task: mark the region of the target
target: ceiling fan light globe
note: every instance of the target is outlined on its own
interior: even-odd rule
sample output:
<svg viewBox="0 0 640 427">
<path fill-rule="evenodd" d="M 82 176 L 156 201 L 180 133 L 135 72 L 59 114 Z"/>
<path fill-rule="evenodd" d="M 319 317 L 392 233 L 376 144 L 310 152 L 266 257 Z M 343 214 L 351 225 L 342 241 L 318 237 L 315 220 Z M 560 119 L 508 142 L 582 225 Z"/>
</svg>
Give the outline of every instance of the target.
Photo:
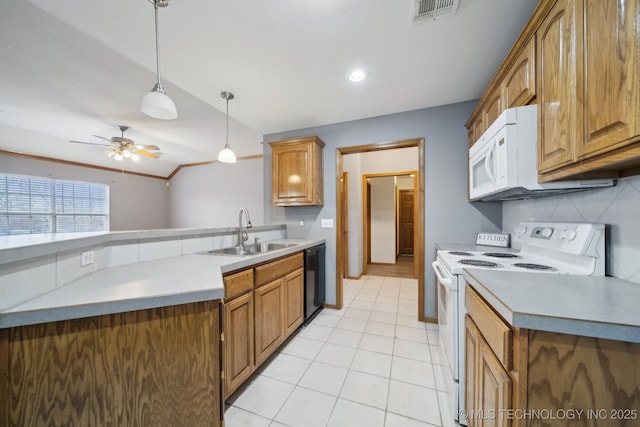
<svg viewBox="0 0 640 427">
<path fill-rule="evenodd" d="M 106 153 L 107 157 L 111 157 L 110 158 L 114 156 L 115 155 L 115 151 L 113 150 L 105 150 L 105 155 Z"/>
<path fill-rule="evenodd" d="M 235 155 L 228 145 L 225 145 L 225 146 L 220 152 L 218 156 L 218 161 L 225 163 L 235 163 L 236 161 L 236 157 Z"/>
<path fill-rule="evenodd" d="M 131 155 L 131 160 L 135 162 L 139 161 L 140 157 L 138 154 L 134 153 L 132 154 Z"/>
<path fill-rule="evenodd" d="M 153 118 L 164 120 L 172 120 L 177 118 L 177 109 L 175 104 L 171 99 L 171 98 L 164 93 L 159 91 L 155 88 L 144 96 L 141 103 L 141 109 L 144 114 Z"/>
<path fill-rule="evenodd" d="M 123 157 L 125 158 L 129 158 L 133 155 L 132 154 L 128 149 L 125 149 L 122 153 Z"/>
<path fill-rule="evenodd" d="M 118 161 L 122 161 L 123 159 L 123 155 L 121 153 L 117 153 L 114 155 L 114 159 Z"/>
</svg>

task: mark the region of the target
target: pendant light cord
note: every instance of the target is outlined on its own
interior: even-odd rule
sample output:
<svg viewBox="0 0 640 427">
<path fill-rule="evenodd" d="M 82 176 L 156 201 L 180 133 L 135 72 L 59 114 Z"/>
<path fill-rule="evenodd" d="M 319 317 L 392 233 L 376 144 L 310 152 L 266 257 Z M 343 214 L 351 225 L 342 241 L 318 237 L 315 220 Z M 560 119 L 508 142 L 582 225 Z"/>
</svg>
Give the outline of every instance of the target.
<svg viewBox="0 0 640 427">
<path fill-rule="evenodd" d="M 229 112 L 228 114 L 229 106 L 229 98 L 227 95 L 226 100 L 226 142 L 225 147 L 229 147 L 228 141 L 229 133 Z"/>
<path fill-rule="evenodd" d="M 158 19 L 158 6 L 157 4 L 158 0 L 154 0 L 155 20 L 155 27 L 156 49 L 156 57 L 157 79 L 157 83 L 161 86 L 160 70 L 159 47 L 159 42 Z"/>
</svg>

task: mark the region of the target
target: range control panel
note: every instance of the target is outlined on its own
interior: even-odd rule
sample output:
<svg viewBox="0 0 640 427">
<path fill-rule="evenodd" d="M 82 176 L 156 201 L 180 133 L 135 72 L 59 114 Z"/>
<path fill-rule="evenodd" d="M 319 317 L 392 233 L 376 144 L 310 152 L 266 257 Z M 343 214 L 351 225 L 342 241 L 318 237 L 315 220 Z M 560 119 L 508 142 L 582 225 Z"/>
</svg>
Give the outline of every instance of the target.
<svg viewBox="0 0 640 427">
<path fill-rule="evenodd" d="M 604 224 L 578 223 L 525 222 L 522 222 L 515 228 L 512 242 L 515 246 L 524 245 L 553 250 L 576 255 L 588 255 L 592 242 L 596 241 L 602 237 L 604 233 Z"/>
</svg>

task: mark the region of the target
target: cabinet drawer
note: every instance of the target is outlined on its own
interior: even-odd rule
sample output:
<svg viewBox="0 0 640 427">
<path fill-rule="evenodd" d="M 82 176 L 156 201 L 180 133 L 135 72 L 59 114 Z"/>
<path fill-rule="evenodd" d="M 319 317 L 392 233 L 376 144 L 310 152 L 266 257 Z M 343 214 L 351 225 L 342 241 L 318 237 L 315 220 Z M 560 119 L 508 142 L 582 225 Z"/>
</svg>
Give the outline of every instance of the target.
<svg viewBox="0 0 640 427">
<path fill-rule="evenodd" d="M 240 272 L 229 275 L 224 277 L 225 299 L 228 300 L 245 293 L 253 289 L 253 283 L 254 275 L 252 269 L 248 269 Z"/>
<path fill-rule="evenodd" d="M 506 370 L 511 370 L 512 358 L 512 332 L 510 328 L 484 301 L 470 286 L 466 286 L 466 304 L 467 312 L 477 326 L 487 343 Z"/>
<path fill-rule="evenodd" d="M 255 286 L 256 288 L 283 276 L 292 271 L 303 266 L 303 253 L 300 252 L 293 255 L 259 266 L 255 268 Z"/>
</svg>

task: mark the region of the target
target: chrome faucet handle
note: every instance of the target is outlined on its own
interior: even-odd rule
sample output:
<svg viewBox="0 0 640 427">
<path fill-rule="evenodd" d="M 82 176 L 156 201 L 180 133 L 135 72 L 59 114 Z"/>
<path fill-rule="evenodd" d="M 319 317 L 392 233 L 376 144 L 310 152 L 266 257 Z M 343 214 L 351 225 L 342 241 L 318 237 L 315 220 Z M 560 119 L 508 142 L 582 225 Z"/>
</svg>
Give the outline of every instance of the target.
<svg viewBox="0 0 640 427">
<path fill-rule="evenodd" d="M 242 231 L 242 241 L 244 242 L 248 240 L 249 238 L 248 233 L 246 231 Z"/>
</svg>

